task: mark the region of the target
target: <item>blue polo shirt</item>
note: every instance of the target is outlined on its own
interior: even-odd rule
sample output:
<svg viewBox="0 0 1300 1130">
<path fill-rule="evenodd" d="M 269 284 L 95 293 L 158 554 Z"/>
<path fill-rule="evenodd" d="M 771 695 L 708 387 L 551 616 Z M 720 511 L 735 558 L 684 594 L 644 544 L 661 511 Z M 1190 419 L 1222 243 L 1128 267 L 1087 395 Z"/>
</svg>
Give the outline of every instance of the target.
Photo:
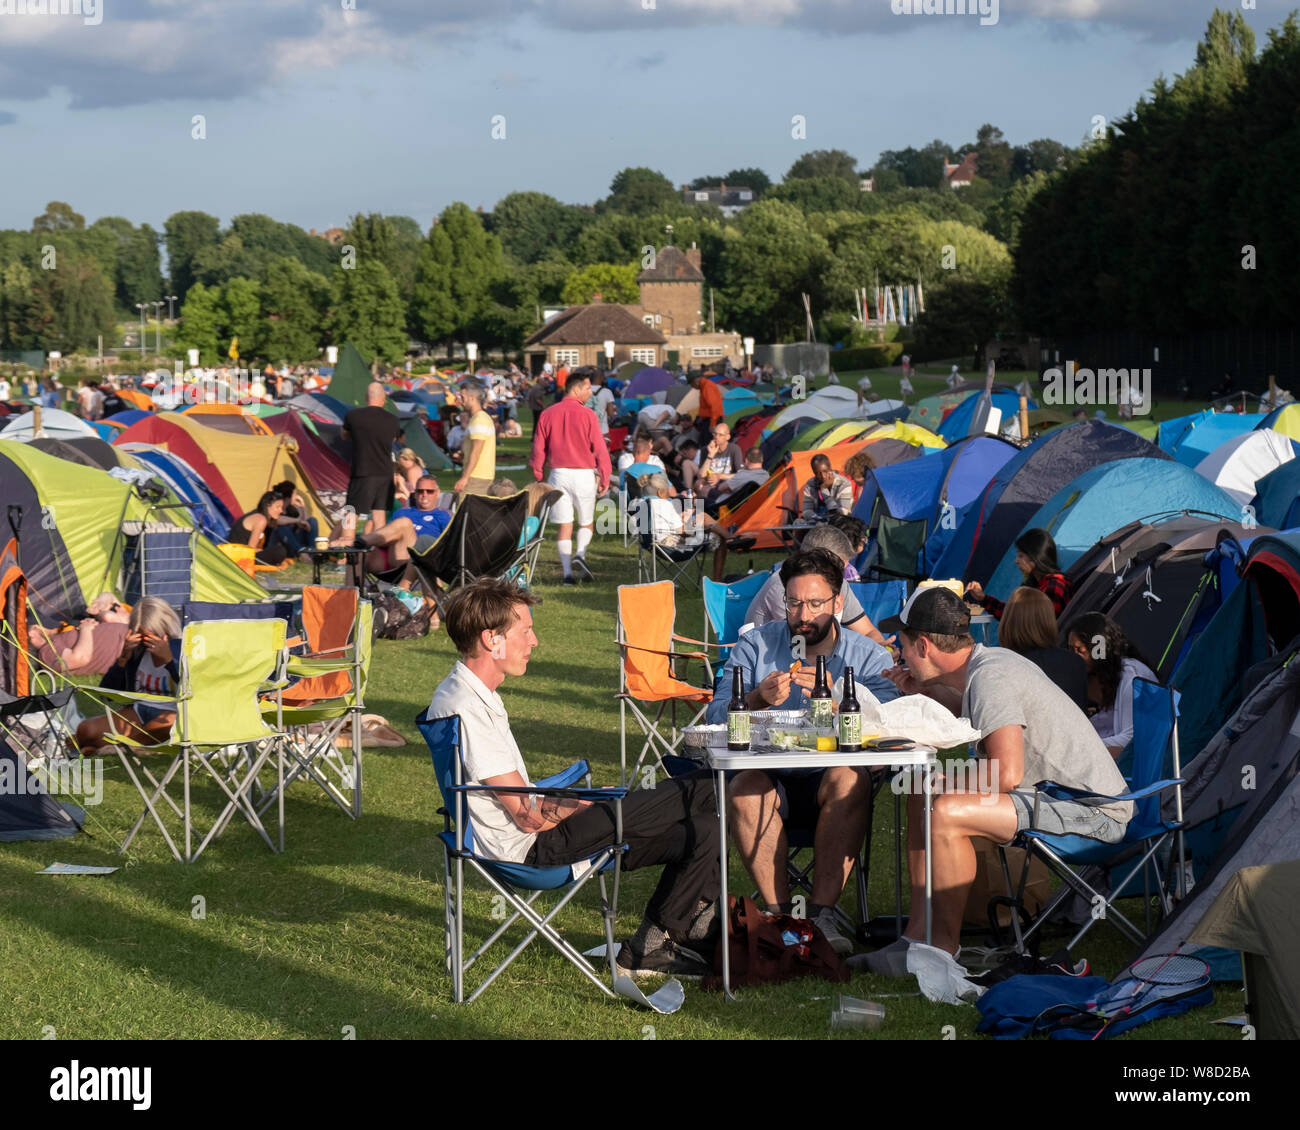
<svg viewBox="0 0 1300 1130">
<path fill-rule="evenodd" d="M 746 694 L 751 691 L 767 676 L 777 669 L 788 670 L 794 661 L 789 627 L 784 619 L 758 626 L 743 635 L 731 650 L 719 685 L 720 691 L 709 705 L 706 716 L 709 723 L 725 723 L 735 667 L 742 669 Z M 868 637 L 841 628 L 835 650 L 826 657 L 828 678 L 833 683 L 842 678 L 845 666 L 854 667 L 856 685 L 865 687 L 883 703 L 898 697 L 897 687 L 879 673 L 893 664 L 887 649 Z M 792 685 L 788 699 L 771 709 L 798 710 L 807 708 L 809 700 L 802 688 Z"/>
<path fill-rule="evenodd" d="M 413 507 L 404 507 L 392 513 L 392 519 L 407 518 L 412 522 L 417 536 L 426 535 L 437 538 L 449 523 L 451 517 L 448 511 L 441 509 L 420 510 Z"/>
</svg>

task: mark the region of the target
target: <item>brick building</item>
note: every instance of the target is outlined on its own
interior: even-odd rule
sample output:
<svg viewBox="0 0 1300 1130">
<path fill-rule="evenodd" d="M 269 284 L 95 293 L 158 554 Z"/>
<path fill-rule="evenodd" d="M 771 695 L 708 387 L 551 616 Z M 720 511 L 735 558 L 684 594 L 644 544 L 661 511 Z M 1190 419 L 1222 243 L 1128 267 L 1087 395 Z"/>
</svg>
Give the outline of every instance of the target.
<svg viewBox="0 0 1300 1130">
<path fill-rule="evenodd" d="M 548 360 L 556 368 L 599 364 L 604 351 L 604 341 L 615 342 L 613 362 L 615 366 L 628 361 L 639 361 L 649 365 L 663 365 L 666 337 L 638 316 L 636 307 L 602 303 L 597 295 L 593 304 L 573 306 L 554 317 L 525 341 L 524 348 L 527 370 L 536 374 Z"/>
<path fill-rule="evenodd" d="M 642 271 L 637 277 L 643 314 L 654 316 L 655 326 L 667 334 L 700 333 L 704 278 L 701 266 L 701 253 L 696 247 L 684 252 L 673 246 L 668 246 L 657 252 L 654 269 Z"/>
</svg>

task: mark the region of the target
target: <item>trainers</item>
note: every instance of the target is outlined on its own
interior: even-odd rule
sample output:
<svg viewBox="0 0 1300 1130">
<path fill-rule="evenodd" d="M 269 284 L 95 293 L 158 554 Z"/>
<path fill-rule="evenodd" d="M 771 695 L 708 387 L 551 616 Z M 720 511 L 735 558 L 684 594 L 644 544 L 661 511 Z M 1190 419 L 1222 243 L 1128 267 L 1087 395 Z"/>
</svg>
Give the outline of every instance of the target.
<svg viewBox="0 0 1300 1130">
<path fill-rule="evenodd" d="M 562 581 L 562 585 L 567 586 L 577 586 L 578 582 L 572 575 L 565 575 Z"/>
<path fill-rule="evenodd" d="M 667 938 L 661 945 L 642 954 L 635 953 L 626 942 L 622 945 L 616 958 L 616 963 L 618 970 L 635 978 L 653 975 L 660 975 L 696 979 L 712 972 L 710 964 L 699 954 Z"/>
<path fill-rule="evenodd" d="M 595 580 L 593 574 L 582 557 L 575 557 L 572 562 L 573 567 L 576 574 L 581 580 L 590 582 Z"/>
<path fill-rule="evenodd" d="M 852 953 L 854 946 L 854 942 L 840 931 L 834 912 L 830 908 L 819 911 L 811 921 L 815 924 L 837 954 L 844 955 Z"/>
</svg>

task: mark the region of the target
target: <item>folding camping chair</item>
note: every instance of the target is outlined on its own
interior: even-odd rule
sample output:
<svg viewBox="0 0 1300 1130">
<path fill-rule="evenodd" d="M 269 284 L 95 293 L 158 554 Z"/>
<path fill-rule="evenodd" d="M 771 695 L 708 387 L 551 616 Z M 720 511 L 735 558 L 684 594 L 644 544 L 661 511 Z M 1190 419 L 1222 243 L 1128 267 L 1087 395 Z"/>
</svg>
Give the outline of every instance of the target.
<svg viewBox="0 0 1300 1130">
<path fill-rule="evenodd" d="M 287 676 L 299 679 L 280 692 L 274 703 L 263 704 L 265 712 L 277 711 L 286 735 L 288 773 L 275 790 L 261 797 L 258 812 L 265 811 L 277 798 L 282 805 L 284 790 L 302 775 L 314 781 L 339 808 L 355 820 L 362 812 L 362 718 L 372 643 L 373 606 L 352 587 L 303 586 L 302 595 L 302 624 L 307 643 L 307 654 L 288 658 Z M 339 747 L 338 739 L 350 723 L 349 751 Z"/>
<path fill-rule="evenodd" d="M 680 549 L 660 544 L 655 536 L 650 498 L 640 498 L 636 515 L 638 581 L 644 584 L 658 581 L 660 572 L 664 572 L 674 584 L 680 582 L 699 591 L 702 583 L 706 549 L 709 544 L 709 536 L 698 530 L 688 536 Z"/>
<path fill-rule="evenodd" d="M 283 731 L 266 723 L 260 707 L 259 693 L 282 684 L 286 652 L 285 623 L 278 618 L 261 621 L 217 620 L 192 623 L 183 629 L 179 667 L 180 678 L 175 698 L 99 688 L 86 690 L 93 697 L 128 706 L 137 703 L 176 707 L 177 719 L 167 740 L 159 745 L 144 745 L 115 730 L 106 736 L 146 806 L 117 850 L 124 853 L 149 816 L 154 819 L 176 861 L 194 862 L 237 812 L 245 818 L 272 851 L 277 850 L 255 809 L 250 793 L 262 768 L 274 754 L 281 777 L 284 765 Z M 196 766 L 207 772 L 223 791 L 227 803 L 195 850 L 193 846 L 194 819 L 190 781 Z M 161 800 L 180 821 L 185 840 L 183 856 L 170 834 Z M 183 780 L 183 799 L 179 805 L 167 790 L 179 770 Z M 167 770 L 158 778 L 148 767 L 150 758 L 171 757 Z M 230 747 L 255 747 L 247 759 L 230 758 Z"/>
<path fill-rule="evenodd" d="M 1011 907 L 1017 949 L 1024 953 L 1029 938 L 1067 898 L 1076 893 L 1092 905 L 1092 914 L 1066 946 L 1071 949 L 1100 917 L 1110 921 L 1133 942 L 1140 945 L 1150 930 L 1151 895 L 1155 893 L 1166 916 L 1173 908 L 1159 853 L 1175 842 L 1182 856 L 1182 780 L 1177 733 L 1179 692 L 1139 678 L 1134 681 L 1133 775 L 1127 795 L 1110 797 L 1046 782 L 1036 784 L 1036 799 L 1043 794 L 1059 799 L 1101 802 L 1128 799 L 1135 801 L 1135 811 L 1123 839 L 1114 845 L 1076 835 L 1050 835 L 1030 829 L 1020 833 L 1014 844 L 1028 850 L 1014 896 L 1005 852 L 999 847 L 1009 897 L 990 900 L 991 921 L 998 904 Z M 1026 928 L 1020 926 L 1030 859 L 1036 853 L 1064 883 Z M 1141 873 L 1147 929 L 1144 934 L 1114 905 L 1120 897 L 1137 893 L 1129 888 Z M 1095 889 L 1075 868 L 1095 866 L 1124 873 L 1108 895 Z M 1162 820 L 1160 794 L 1172 790 L 1175 800 L 1175 820 Z M 1164 778 L 1167 748 L 1171 752 L 1173 777 Z M 1182 866 L 1178 860 L 1177 879 L 1181 890 Z"/>
<path fill-rule="evenodd" d="M 444 830 L 439 836 L 444 848 L 444 918 L 446 934 L 446 961 L 456 1003 L 471 1003 L 540 935 L 607 997 L 617 994 L 599 978 L 590 962 L 558 932 L 551 923 L 560 910 L 594 878 L 598 881 L 611 983 L 617 978 L 613 934 L 619 884 L 617 857 L 628 849 L 622 841 L 622 802 L 627 789 L 592 789 L 588 764 L 582 760 L 561 773 L 525 788 L 511 789 L 465 784 L 459 716 L 430 719 L 424 712 L 415 720 L 431 752 L 436 779 L 443 801 Z M 575 878 L 573 866 L 539 867 L 491 860 L 477 854 L 466 798 L 472 793 L 512 792 L 610 802 L 615 806 L 616 842 L 590 859 L 590 867 Z M 509 906 L 511 914 L 467 960 L 464 954 L 465 872 L 467 862 Z M 532 930 L 465 1000 L 465 972 L 522 917 Z M 543 916 L 533 904 L 542 891 L 564 891 L 550 911 Z M 604 871 L 613 871 L 613 897 L 609 898 Z M 587 788 L 574 787 L 578 781 L 586 781 Z"/>
<path fill-rule="evenodd" d="M 529 501 L 529 514 L 520 538 L 519 549 L 521 561 L 504 574 L 506 578 L 516 580 L 525 587 L 533 583 L 536 577 L 537 563 L 544 540 L 551 509 L 562 498 L 562 493 L 542 483 L 532 483 L 525 488 Z"/>
<path fill-rule="evenodd" d="M 919 565 L 926 538 L 928 522 L 898 519 L 888 515 L 881 515 L 875 534 L 878 552 L 869 569 L 873 577 L 900 578 L 914 584 L 922 578 Z"/>
<path fill-rule="evenodd" d="M 619 473 L 619 511 L 624 547 L 629 545 L 632 532 L 637 528 L 637 516 L 641 497 L 640 478 L 644 475 L 662 472 L 660 467 L 649 463 L 633 463 Z"/>
<path fill-rule="evenodd" d="M 421 553 L 411 552 L 410 560 L 429 589 L 435 593 L 440 591 L 437 582 L 454 589 L 482 577 L 504 577 L 517 567 L 525 564 L 530 554 L 535 562 L 541 534 L 530 541 L 524 537 L 531 504 L 529 491 L 522 491 L 505 498 L 469 495 L 463 497 L 450 522 L 433 544 Z"/>
<path fill-rule="evenodd" d="M 705 613 L 704 640 L 705 648 L 717 646 L 718 655 L 713 668 L 714 694 L 719 693 L 718 681 L 730 651 L 739 638 L 739 629 L 744 626 L 746 613 L 751 603 L 770 576 L 770 571 L 764 570 L 730 583 L 717 582 L 705 577 L 702 583 L 703 604 Z M 710 643 L 710 633 L 716 638 Z"/>
<path fill-rule="evenodd" d="M 617 637 L 620 653 L 620 683 L 617 695 L 620 706 L 620 753 L 621 783 L 626 786 L 630 779 L 627 770 L 627 717 L 629 710 L 645 738 L 631 774 L 636 777 L 647 754 L 653 753 L 659 767 L 671 776 L 663 757 L 674 756 L 682 738 L 677 722 L 677 705 L 696 708 L 686 725 L 698 723 L 713 696 L 712 691 L 677 679 L 673 669 L 674 659 L 699 659 L 710 670 L 705 652 L 677 652 L 671 649 L 674 641 L 703 646 L 703 642 L 676 635 L 672 630 L 675 619 L 675 591 L 671 580 L 657 583 L 619 586 Z M 670 732 L 667 736 L 658 729 L 667 709 Z M 657 704 L 657 711 L 652 719 L 642 707 Z"/>
</svg>

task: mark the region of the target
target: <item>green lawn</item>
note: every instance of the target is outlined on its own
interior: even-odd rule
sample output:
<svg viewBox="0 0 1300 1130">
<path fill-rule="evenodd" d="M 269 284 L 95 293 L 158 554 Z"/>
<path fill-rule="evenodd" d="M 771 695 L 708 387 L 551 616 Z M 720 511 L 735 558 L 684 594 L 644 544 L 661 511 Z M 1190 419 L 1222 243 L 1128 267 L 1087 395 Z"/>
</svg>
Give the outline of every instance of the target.
<svg viewBox="0 0 1300 1130">
<path fill-rule="evenodd" d="M 377 643 L 366 709 L 386 716 L 409 738 L 406 747 L 365 753 L 365 815 L 353 823 L 308 782 L 294 785 L 287 801 L 287 851 L 271 855 L 247 826 L 232 826 L 195 866 L 174 863 L 156 832 L 143 831 L 125 859 L 114 850 L 140 808 L 119 767 L 107 766 L 103 803 L 91 809 L 86 834 L 66 841 L 0 845 L 0 1033 L 35 1040 L 51 1025 L 60 1039 L 165 1038 L 338 1038 L 352 1025 L 357 1039 L 471 1037 L 639 1039 L 828 1037 L 834 985 L 811 981 L 744 991 L 736 1004 L 688 985 L 686 1005 L 676 1016 L 659 1017 L 603 999 L 557 956 L 534 945 L 474 1006 L 455 1006 L 443 966 L 441 818 L 428 755 L 411 722 L 455 659 L 441 632 L 420 640 Z M 526 677 L 502 688 L 517 738 L 535 777 L 557 770 L 580 756 L 592 761 L 598 783 L 616 783 L 618 759 L 617 660 L 614 639 L 615 585 L 635 581 L 635 555 L 614 538 L 597 538 L 590 555 L 599 583 L 574 590 L 560 588 L 554 549 L 543 551 L 536 624 L 541 643 Z M 938 1039 L 949 1024 L 960 1038 L 974 1037 L 975 1009 L 932 1004 L 913 994 L 916 985 L 859 974 L 843 991 L 883 1001 L 888 1015 L 880 1031 L 833 1038 Z M 1241 990 L 1220 987 L 1213 1007 L 1139 1029 L 1126 1039 L 1237 1039 L 1239 1034 L 1208 1021 L 1243 1009 Z M 879 913 L 892 904 L 892 801 L 886 792 L 878 809 L 871 878 L 872 907 Z M 1112 926 L 1096 926 L 1078 952 L 1108 976 L 1120 969 L 1131 954 Z M 656 877 L 652 871 L 628 876 L 620 903 L 620 930 L 632 931 Z M 603 940 L 589 902 L 565 910 L 565 933 L 582 949 Z M 53 861 L 122 865 L 109 877 L 52 877 L 35 873 Z M 480 886 L 472 901 L 468 936 L 483 937 L 492 925 L 492 902 Z M 703 625 L 699 597 L 679 598 L 678 632 L 695 637 Z M 504 442 L 499 462 L 522 462 L 525 441 Z M 742 869 L 732 861 L 733 890 L 746 889 Z M 212 804 L 216 786 L 195 793 Z M 195 917 L 200 896 L 207 915 Z"/>
</svg>

